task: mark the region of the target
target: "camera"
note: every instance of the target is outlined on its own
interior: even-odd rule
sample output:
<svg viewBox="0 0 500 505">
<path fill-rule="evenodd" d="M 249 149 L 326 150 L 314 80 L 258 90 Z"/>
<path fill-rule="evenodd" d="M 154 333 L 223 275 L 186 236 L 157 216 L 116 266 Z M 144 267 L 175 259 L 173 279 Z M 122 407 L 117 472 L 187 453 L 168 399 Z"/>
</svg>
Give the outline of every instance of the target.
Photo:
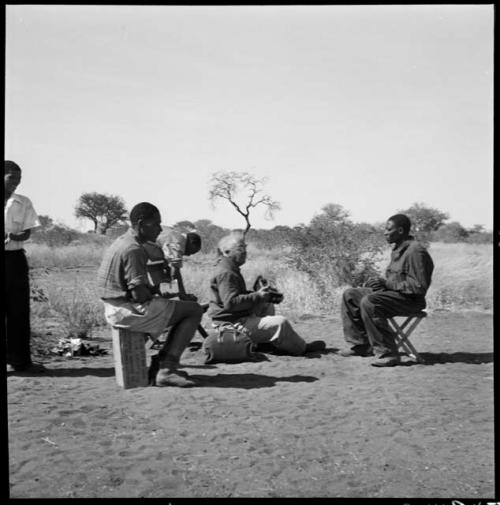
<svg viewBox="0 0 500 505">
<path fill-rule="evenodd" d="M 256 280 L 253 287 L 254 291 L 257 291 L 263 287 L 267 287 L 271 295 L 270 303 L 277 304 L 281 303 L 284 297 L 284 295 L 278 291 L 275 287 L 271 286 L 270 285 L 267 279 L 260 275 L 259 275 Z"/>
</svg>

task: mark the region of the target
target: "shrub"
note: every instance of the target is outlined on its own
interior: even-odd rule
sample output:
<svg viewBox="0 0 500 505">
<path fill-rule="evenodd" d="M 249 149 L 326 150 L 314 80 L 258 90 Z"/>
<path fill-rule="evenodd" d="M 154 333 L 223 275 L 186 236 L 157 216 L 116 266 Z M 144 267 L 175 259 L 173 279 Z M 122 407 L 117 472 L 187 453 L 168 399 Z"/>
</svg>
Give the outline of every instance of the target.
<svg viewBox="0 0 500 505">
<path fill-rule="evenodd" d="M 410 218 L 412 224 L 411 231 L 418 239 L 424 241 L 428 239 L 430 234 L 444 224 L 444 221 L 448 219 L 449 214 L 440 210 L 430 207 L 423 203 L 414 203 L 409 209 L 397 211 L 406 215 Z"/>
<path fill-rule="evenodd" d="M 468 238 L 469 234 L 467 230 L 461 226 L 459 222 L 450 222 L 439 227 L 436 231 L 432 232 L 430 236 L 430 240 L 433 241 L 449 243 L 464 242 Z"/>
<path fill-rule="evenodd" d="M 308 273 L 320 289 L 321 293 L 325 295 L 334 288 L 344 285 L 359 286 L 368 278 L 380 274 L 377 265 L 377 260 L 381 253 L 383 245 L 383 237 L 377 227 L 366 224 L 355 224 L 348 219 L 348 213 L 338 205 L 331 204 L 323 207 L 323 213 L 313 219 L 309 225 L 296 228 L 289 260 L 290 266 L 304 272 Z"/>
<path fill-rule="evenodd" d="M 56 271 L 42 270 L 32 274 L 32 293 L 33 293 L 31 306 L 34 317 L 43 318 L 54 316 L 58 318 L 66 336 L 84 338 L 90 336 L 93 328 L 106 324 L 103 313 L 103 309 L 97 293 L 95 278 L 95 269 L 90 269 L 86 272 L 61 270 Z"/>
</svg>

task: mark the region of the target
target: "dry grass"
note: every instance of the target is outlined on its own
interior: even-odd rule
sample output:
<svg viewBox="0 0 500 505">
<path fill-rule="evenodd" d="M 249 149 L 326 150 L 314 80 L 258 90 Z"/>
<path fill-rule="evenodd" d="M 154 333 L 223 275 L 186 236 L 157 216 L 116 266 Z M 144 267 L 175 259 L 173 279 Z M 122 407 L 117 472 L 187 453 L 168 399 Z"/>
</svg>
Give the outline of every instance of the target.
<svg viewBox="0 0 500 505">
<path fill-rule="evenodd" d="M 28 242 L 25 247 L 29 263 L 32 268 L 63 268 L 89 266 L 98 266 L 101 260 L 108 243 L 104 243 L 80 244 L 76 241 L 70 245 L 55 247 L 51 247 L 45 244 L 40 244 Z"/>
<path fill-rule="evenodd" d="M 427 301 L 429 310 L 460 310 L 469 309 L 491 311 L 493 306 L 493 248 L 490 244 L 448 243 L 434 242 L 429 245 L 429 252 L 435 265 L 431 287 L 427 294 Z M 380 267 L 382 272 L 390 259 L 390 250 L 388 249 L 380 261 Z"/>
<path fill-rule="evenodd" d="M 32 311 L 32 327 L 34 331 L 43 332 L 44 323 L 49 319 L 55 319 L 59 320 L 58 329 L 66 336 L 91 338 L 93 329 L 106 324 L 103 314 L 103 308 L 98 296 L 95 278 L 95 268 L 69 270 L 65 269 L 33 271 L 32 276 L 32 286 L 42 291 L 47 299 L 39 301 L 32 301 L 31 305 Z"/>
<path fill-rule="evenodd" d="M 30 264 L 33 270 L 32 283 L 34 287 L 42 290 L 48 300 L 32 301 L 32 310 L 36 326 L 42 327 L 48 319 L 57 314 L 66 334 L 90 336 L 94 328 L 105 324 L 102 307 L 98 298 L 95 280 L 96 270 L 105 248 L 94 245 L 67 246 L 56 249 L 37 244 L 29 244 L 28 251 Z M 490 244 L 465 244 L 432 243 L 429 249 L 435 264 L 433 281 L 427 297 L 429 310 L 474 310 L 491 311 L 493 306 L 493 250 Z M 258 274 L 265 276 L 285 295 L 284 300 L 277 308 L 278 312 L 293 318 L 306 314 L 323 314 L 330 315 L 339 313 L 341 293 L 347 286 L 332 286 L 328 293 L 322 292 L 306 273 L 289 268 L 284 260 L 284 252 L 279 250 L 259 250 L 249 244 L 247 262 L 241 269 L 250 289 Z M 183 274 L 186 290 L 198 296 L 201 303 L 209 302 L 210 294 L 209 286 L 216 259 L 215 254 L 205 255 L 198 254 L 185 260 Z M 383 272 L 391 252 L 388 248 L 378 264 Z M 76 268 L 88 265 L 90 268 Z"/>
<path fill-rule="evenodd" d="M 430 307 L 454 310 L 465 309 L 479 309 L 489 311 L 493 309 L 493 248 L 491 244 L 465 244 L 432 243 L 430 249 L 435 265 L 434 279 L 428 293 L 428 302 Z"/>
</svg>

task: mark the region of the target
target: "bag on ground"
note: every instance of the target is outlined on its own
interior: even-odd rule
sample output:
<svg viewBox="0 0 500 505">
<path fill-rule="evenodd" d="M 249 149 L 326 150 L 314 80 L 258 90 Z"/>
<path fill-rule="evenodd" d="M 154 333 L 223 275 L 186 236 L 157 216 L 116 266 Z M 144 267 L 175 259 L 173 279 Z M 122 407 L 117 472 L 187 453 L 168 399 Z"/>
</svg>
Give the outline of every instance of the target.
<svg viewBox="0 0 500 505">
<path fill-rule="evenodd" d="M 250 339 L 248 335 L 243 328 L 239 329 L 233 325 L 226 325 L 218 328 L 217 333 L 209 335 L 203 342 L 203 349 L 206 355 L 205 364 L 212 363 L 222 362 L 231 363 L 236 363 L 253 360 L 255 356 L 254 352 L 255 346 Z"/>
</svg>

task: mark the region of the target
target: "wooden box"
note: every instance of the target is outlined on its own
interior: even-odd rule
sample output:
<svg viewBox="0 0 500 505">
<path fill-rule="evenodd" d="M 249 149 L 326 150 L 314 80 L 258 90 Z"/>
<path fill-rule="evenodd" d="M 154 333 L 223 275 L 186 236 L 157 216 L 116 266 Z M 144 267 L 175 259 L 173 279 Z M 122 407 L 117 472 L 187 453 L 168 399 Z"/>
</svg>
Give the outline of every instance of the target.
<svg viewBox="0 0 500 505">
<path fill-rule="evenodd" d="M 146 353 L 144 333 L 134 332 L 128 330 L 117 328 L 112 328 L 113 360 L 114 358 L 115 375 L 117 383 L 125 389 L 137 387 L 143 387 L 148 385 L 148 370 L 146 360 Z"/>
</svg>

